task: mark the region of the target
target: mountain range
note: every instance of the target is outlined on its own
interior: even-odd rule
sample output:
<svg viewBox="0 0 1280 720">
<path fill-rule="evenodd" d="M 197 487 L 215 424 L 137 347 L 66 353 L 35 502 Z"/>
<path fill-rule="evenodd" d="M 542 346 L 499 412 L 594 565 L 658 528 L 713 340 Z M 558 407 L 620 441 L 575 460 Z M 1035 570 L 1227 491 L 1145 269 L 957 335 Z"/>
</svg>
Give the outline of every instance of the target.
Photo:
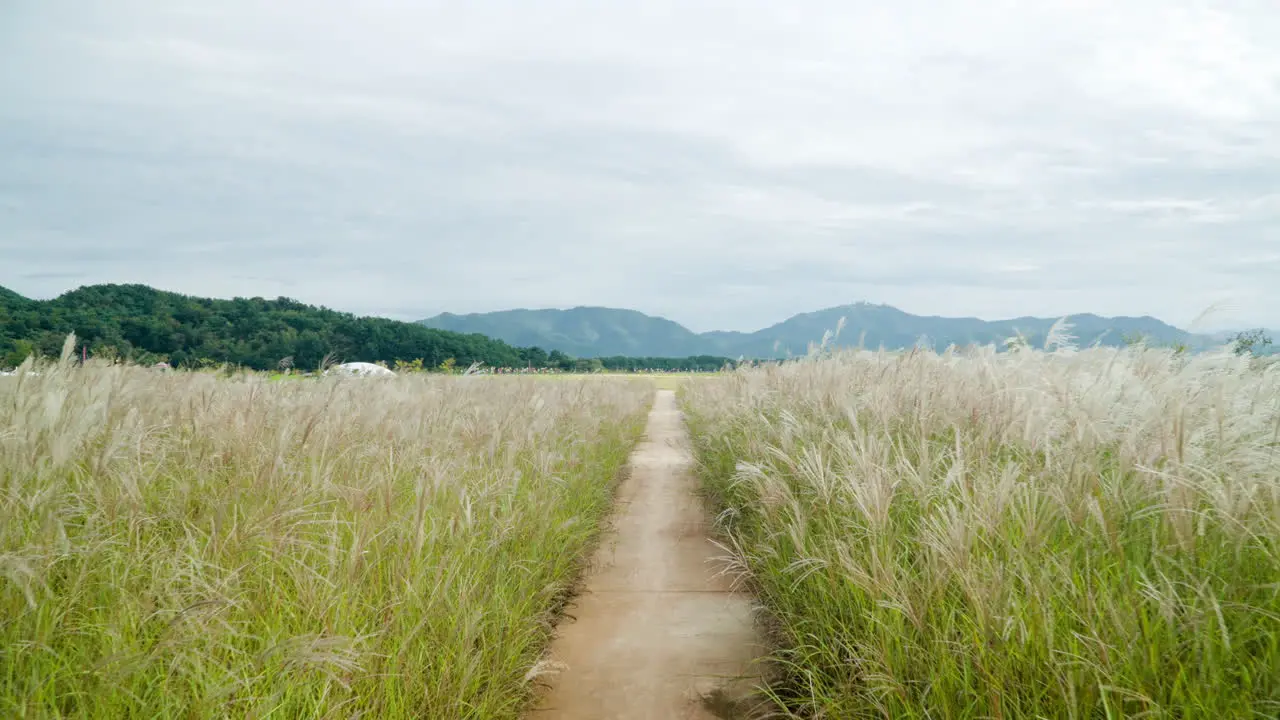
<svg viewBox="0 0 1280 720">
<path fill-rule="evenodd" d="M 774 358 L 806 354 L 810 343 L 820 343 L 827 331 L 835 331 L 843 318 L 844 325 L 832 345 L 895 349 L 911 347 L 921 342 L 938 350 L 950 346 L 1001 344 L 1019 333 L 1034 346 L 1041 346 L 1057 318 L 1023 317 L 992 321 L 968 317 L 916 316 L 885 304 L 858 303 L 800 314 L 766 328 L 752 332 L 718 331 L 696 333 L 673 321 L 632 310 L 587 306 L 567 309 L 518 309 L 486 313 L 460 314 L 443 313 L 419 322 L 429 327 L 463 333 L 478 333 L 519 346 L 534 346 L 563 352 L 577 357 L 718 355 L 731 357 Z M 1216 337 L 1189 333 L 1153 317 L 1102 317 L 1091 313 L 1068 317 L 1077 346 L 1125 344 L 1126 338 L 1145 336 L 1149 342 L 1164 344 L 1182 343 L 1197 349 L 1219 343 Z"/>
<path fill-rule="evenodd" d="M 69 334 L 76 334 L 76 354 L 99 359 L 121 359 L 145 365 L 163 361 L 180 368 L 216 367 L 222 364 L 260 370 L 313 370 L 328 362 L 359 361 L 427 368 L 466 367 L 475 362 L 492 368 L 531 368 L 566 371 L 658 369 L 673 370 L 720 370 L 730 359 L 722 357 L 638 357 L 582 358 L 534 347 L 516 347 L 477 333 L 461 334 L 381 317 L 357 316 L 280 297 L 273 300 L 260 297 L 224 299 L 195 297 L 135 284 L 102 284 L 80 287 L 50 299 L 37 301 L 0 286 L 0 370 L 15 367 L 31 356 L 58 357 Z"/>
<path fill-rule="evenodd" d="M 260 369 L 279 368 L 286 359 L 296 368 L 313 368 L 326 357 L 393 362 L 421 360 L 432 368 L 450 358 L 459 363 L 478 361 L 494 367 L 525 366 L 575 368 L 596 357 L 603 368 L 660 367 L 720 367 L 727 358 L 765 359 L 800 355 L 839 327 L 834 346 L 904 348 L 922 343 L 937 350 L 951 345 L 1000 344 L 1019 334 L 1034 346 L 1042 346 L 1056 319 L 1028 317 L 994 321 L 914 315 L 889 306 L 858 303 L 798 315 L 756 332 L 694 332 L 671 320 L 631 310 L 596 307 L 507 311 L 464 315 L 444 314 L 415 323 L 352 315 L 287 299 L 239 298 L 228 300 L 192 297 L 139 285 L 82 286 L 50 300 L 34 300 L 0 286 L 0 366 L 18 364 L 30 353 L 57 355 L 67 334 L 74 331 L 89 354 L 126 357 L 143 363 L 165 358 L 176 366 L 226 363 Z M 1193 350 L 1219 346 L 1231 340 L 1230 333 L 1192 334 L 1149 316 L 1109 318 L 1085 314 L 1069 317 L 1076 346 L 1119 345 L 1139 336 L 1160 345 L 1184 344 Z M 1275 345 L 1254 350 L 1275 353 Z"/>
</svg>

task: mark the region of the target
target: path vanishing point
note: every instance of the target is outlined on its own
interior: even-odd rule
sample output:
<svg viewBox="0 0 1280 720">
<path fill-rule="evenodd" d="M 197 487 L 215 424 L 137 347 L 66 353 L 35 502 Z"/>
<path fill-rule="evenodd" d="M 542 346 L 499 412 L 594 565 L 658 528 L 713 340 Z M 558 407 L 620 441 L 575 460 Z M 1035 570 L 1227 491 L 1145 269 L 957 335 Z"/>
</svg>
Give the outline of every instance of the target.
<svg viewBox="0 0 1280 720">
<path fill-rule="evenodd" d="M 716 558 L 725 554 L 710 541 L 708 515 L 696 493 L 688 438 L 672 390 L 658 390 L 644 437 L 630 458 L 630 473 L 619 490 L 619 504 L 611 530 L 603 537 L 584 589 L 560 625 L 548 659 L 565 665 L 530 717 L 537 720 L 701 720 L 749 717 L 746 699 L 760 678 L 754 659 L 765 652 L 753 625 L 749 595 L 731 591 L 731 581 Z"/>
</svg>

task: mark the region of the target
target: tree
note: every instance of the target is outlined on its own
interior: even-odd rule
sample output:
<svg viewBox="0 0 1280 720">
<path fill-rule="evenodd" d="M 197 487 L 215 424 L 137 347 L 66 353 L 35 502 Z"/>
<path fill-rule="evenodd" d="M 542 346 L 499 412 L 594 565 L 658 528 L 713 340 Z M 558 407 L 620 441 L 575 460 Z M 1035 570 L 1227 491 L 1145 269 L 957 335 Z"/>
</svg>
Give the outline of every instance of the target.
<svg viewBox="0 0 1280 720">
<path fill-rule="evenodd" d="M 521 349 L 521 359 L 525 365 L 537 368 L 546 367 L 550 358 L 546 351 L 539 347 L 534 346 L 532 347 Z"/>
<path fill-rule="evenodd" d="M 1250 354 L 1255 355 L 1265 354 L 1273 342 L 1261 328 L 1238 333 L 1232 338 L 1231 345 L 1234 352 L 1238 355 Z"/>
<path fill-rule="evenodd" d="M 548 366 L 556 368 L 565 371 L 570 371 L 574 369 L 575 365 L 575 359 L 559 350 L 553 350 L 548 357 Z"/>
<path fill-rule="evenodd" d="M 0 367 L 17 367 L 35 352 L 32 343 L 26 340 L 19 339 L 12 342 L 12 349 L 0 359 Z"/>
<path fill-rule="evenodd" d="M 424 366 L 422 358 L 417 358 L 411 361 L 406 361 L 398 358 L 395 362 L 394 370 L 398 373 L 404 373 L 419 372 L 423 371 Z"/>
</svg>

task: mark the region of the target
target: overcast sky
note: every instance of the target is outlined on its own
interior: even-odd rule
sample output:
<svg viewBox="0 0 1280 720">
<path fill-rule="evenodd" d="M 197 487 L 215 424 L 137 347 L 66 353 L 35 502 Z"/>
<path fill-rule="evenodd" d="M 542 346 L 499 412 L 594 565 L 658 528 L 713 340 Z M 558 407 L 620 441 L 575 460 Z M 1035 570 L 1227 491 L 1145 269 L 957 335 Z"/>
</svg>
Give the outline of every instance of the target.
<svg viewBox="0 0 1280 720">
<path fill-rule="evenodd" d="M 141 282 L 194 295 L 284 295 L 349 311 L 415 319 L 441 312 L 604 304 L 661 314 L 696 329 L 757 329 L 798 312 L 865 300 L 938 315 L 1151 314 L 1184 327 L 1211 305 L 1220 309 L 1203 327 L 1280 326 L 1280 5 L 1272 0 L 1026 0 L 620 1 L 228 0 L 4 0 L 0 9 L 0 284 L 38 298 L 98 282 Z"/>
</svg>

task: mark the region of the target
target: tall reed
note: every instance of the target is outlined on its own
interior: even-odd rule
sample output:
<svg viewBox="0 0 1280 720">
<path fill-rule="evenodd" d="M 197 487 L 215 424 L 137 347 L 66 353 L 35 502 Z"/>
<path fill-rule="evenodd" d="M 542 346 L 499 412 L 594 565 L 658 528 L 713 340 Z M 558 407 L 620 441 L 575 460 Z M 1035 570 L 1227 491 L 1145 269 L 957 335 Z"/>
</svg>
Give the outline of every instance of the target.
<svg viewBox="0 0 1280 720">
<path fill-rule="evenodd" d="M 612 482 L 642 430 L 651 387 L 644 383 L 582 380 L 547 384 L 534 379 L 412 377 L 271 382 L 252 374 L 229 379 L 198 373 L 159 373 L 134 367 L 77 366 L 65 360 L 0 380 L 0 716 L 20 718 L 228 717 L 517 718 L 538 676 L 551 622 L 576 577 L 611 502 Z"/>
<path fill-rule="evenodd" d="M 719 508 L 724 541 L 768 611 L 782 674 L 771 693 L 797 716 L 833 718 L 1280 718 L 1280 367 L 1228 354 L 1187 356 L 1156 348 L 1077 351 L 851 352 L 832 354 L 687 385 L 682 393 L 704 484 Z"/>
</svg>

